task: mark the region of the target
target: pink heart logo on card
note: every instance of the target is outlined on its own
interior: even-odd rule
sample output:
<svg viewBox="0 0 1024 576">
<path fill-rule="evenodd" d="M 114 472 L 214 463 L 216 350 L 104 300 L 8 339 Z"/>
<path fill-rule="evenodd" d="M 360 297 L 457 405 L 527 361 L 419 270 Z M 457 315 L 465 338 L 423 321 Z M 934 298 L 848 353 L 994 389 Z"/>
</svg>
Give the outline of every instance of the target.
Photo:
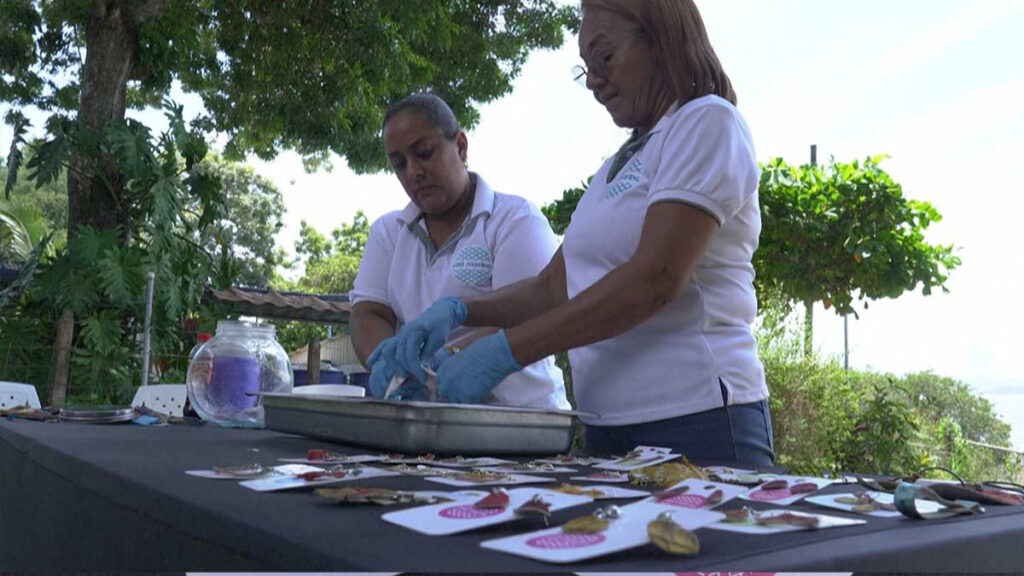
<svg viewBox="0 0 1024 576">
<path fill-rule="evenodd" d="M 676 576 L 775 576 L 775 572 L 676 572 Z"/>
<path fill-rule="evenodd" d="M 474 508 L 473 505 L 459 505 L 442 509 L 437 513 L 443 518 L 459 520 L 469 520 L 489 517 L 501 514 L 504 510 L 500 508 L 492 508 L 484 509 Z"/>
<path fill-rule="evenodd" d="M 529 539 L 524 543 L 529 547 L 545 549 L 571 549 L 597 545 L 605 541 L 606 537 L 601 534 L 573 534 L 556 533 Z"/>
<path fill-rule="evenodd" d="M 659 501 L 660 504 L 666 504 L 679 507 L 695 509 L 703 507 L 708 502 L 706 497 L 694 494 L 679 494 Z"/>
<path fill-rule="evenodd" d="M 772 501 L 787 498 L 793 495 L 789 487 L 784 488 L 767 490 L 757 490 L 749 494 L 749 498 L 752 500 L 763 501 Z"/>
</svg>

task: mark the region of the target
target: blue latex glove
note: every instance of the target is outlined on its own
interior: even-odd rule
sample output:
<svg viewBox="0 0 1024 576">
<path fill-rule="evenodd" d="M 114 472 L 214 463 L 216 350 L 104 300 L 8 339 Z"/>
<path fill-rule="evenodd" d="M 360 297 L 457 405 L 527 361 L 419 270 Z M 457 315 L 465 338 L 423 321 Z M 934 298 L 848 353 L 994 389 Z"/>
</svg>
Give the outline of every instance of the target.
<svg viewBox="0 0 1024 576">
<path fill-rule="evenodd" d="M 377 361 L 372 363 L 371 373 L 369 378 L 367 391 L 368 395 L 374 398 L 383 399 L 386 391 L 393 377 L 398 376 L 406 377 L 408 374 L 400 369 L 397 365 L 383 357 L 378 357 Z"/>
<path fill-rule="evenodd" d="M 407 401 L 428 401 L 428 392 L 424 384 L 411 378 L 405 381 L 388 399 Z"/>
<path fill-rule="evenodd" d="M 398 366 L 421 381 L 426 381 L 426 374 L 420 365 L 427 362 L 432 355 L 442 347 L 451 332 L 462 324 L 468 313 L 464 304 L 456 298 L 449 297 L 440 299 L 420 315 L 403 326 L 396 337 L 396 361 Z"/>
<path fill-rule="evenodd" d="M 502 329 L 495 333 L 477 340 L 457 354 L 452 355 L 442 363 L 438 371 L 438 394 L 440 399 L 455 403 L 480 403 L 484 401 L 493 388 L 509 375 L 524 368 L 513 357 L 506 335 Z"/>
<path fill-rule="evenodd" d="M 395 399 L 410 400 L 427 400 L 428 393 L 423 383 L 413 378 L 409 378 L 409 374 L 405 372 L 394 362 L 393 345 L 394 338 L 383 341 L 367 359 L 368 364 L 375 358 L 369 380 L 368 393 L 373 398 L 383 398 L 392 379 L 396 376 L 408 378 L 393 395 Z M 442 347 L 424 364 L 434 372 L 449 355 Z"/>
<path fill-rule="evenodd" d="M 428 390 L 425 385 L 414 377 L 409 377 L 388 399 L 392 399 L 408 401 L 427 401 L 431 400 Z M 442 347 L 427 361 L 423 363 L 425 367 L 436 373 L 439 367 L 449 356 L 448 352 Z"/>
<path fill-rule="evenodd" d="M 370 366 L 376 365 L 379 360 L 383 359 L 393 365 L 397 365 L 396 353 L 398 340 L 396 336 L 382 340 L 367 358 L 366 363 Z"/>
</svg>

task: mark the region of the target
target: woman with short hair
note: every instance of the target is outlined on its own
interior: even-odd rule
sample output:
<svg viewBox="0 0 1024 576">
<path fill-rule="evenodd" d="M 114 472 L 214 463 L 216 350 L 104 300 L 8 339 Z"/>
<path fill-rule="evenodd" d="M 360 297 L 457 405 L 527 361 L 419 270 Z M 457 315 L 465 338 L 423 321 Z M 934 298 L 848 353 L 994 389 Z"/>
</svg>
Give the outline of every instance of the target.
<svg viewBox="0 0 1024 576">
<path fill-rule="evenodd" d="M 383 142 L 388 161 L 411 201 L 404 209 L 386 214 L 372 224 L 350 299 L 353 303 L 351 320 L 353 345 L 361 362 L 372 370 L 368 390 L 373 397 L 383 397 L 392 378 L 414 376 L 402 390 L 405 398 L 422 399 L 426 390 L 414 383 L 427 380 L 421 364 L 407 371 L 385 358 L 367 358 L 380 342 L 395 335 L 397 329 L 442 297 L 472 298 L 535 275 L 556 250 L 556 239 L 541 211 L 522 198 L 493 191 L 481 177 L 467 169 L 468 140 L 448 105 L 436 95 L 418 92 L 397 102 L 388 109 L 383 120 Z M 568 408 L 562 377 L 552 358 L 541 358 L 497 383 L 479 401 L 540 408 Z M 466 343 L 495 330 L 456 330 L 438 343 Z M 423 364 L 435 370 L 451 349 L 439 348 Z"/>
</svg>

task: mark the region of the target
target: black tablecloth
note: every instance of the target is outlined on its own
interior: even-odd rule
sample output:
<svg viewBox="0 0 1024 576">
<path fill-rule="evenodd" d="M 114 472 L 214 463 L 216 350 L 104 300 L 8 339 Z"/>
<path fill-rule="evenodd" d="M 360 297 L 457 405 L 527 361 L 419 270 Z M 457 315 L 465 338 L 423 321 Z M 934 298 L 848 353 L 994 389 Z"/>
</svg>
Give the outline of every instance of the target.
<svg viewBox="0 0 1024 576">
<path fill-rule="evenodd" d="M 754 536 L 700 529 L 701 554 L 691 558 L 666 556 L 651 545 L 567 566 L 552 565 L 483 549 L 478 543 L 539 528 L 534 518 L 451 536 L 425 536 L 382 521 L 380 515 L 397 507 L 335 506 L 303 490 L 260 494 L 224 480 L 209 480 L 185 475 L 183 470 L 255 462 L 277 464 L 280 457 L 302 457 L 309 447 L 361 454 L 369 451 L 266 430 L 235 430 L 204 426 L 144 427 L 130 424 L 100 425 L 0 420 L 0 571 L 125 571 L 198 571 L 247 570 L 421 572 L 566 572 L 666 572 L 719 570 L 742 571 L 1011 571 L 1024 567 L 1024 507 L 989 506 L 985 515 L 926 521 L 869 517 L 866 526 Z M 354 483 L 400 489 L 454 489 L 413 477 L 367 479 Z M 595 508 L 597 504 L 554 512 L 552 526 Z M 835 514 L 805 503 L 795 508 Z M 835 485 L 829 491 L 850 490 Z"/>
</svg>

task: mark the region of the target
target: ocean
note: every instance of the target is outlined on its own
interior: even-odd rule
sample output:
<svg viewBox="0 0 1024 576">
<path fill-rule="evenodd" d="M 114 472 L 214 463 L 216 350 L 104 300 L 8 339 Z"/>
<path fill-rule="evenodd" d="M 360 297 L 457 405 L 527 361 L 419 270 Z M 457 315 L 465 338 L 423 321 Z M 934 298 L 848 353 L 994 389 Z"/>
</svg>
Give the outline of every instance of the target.
<svg viewBox="0 0 1024 576">
<path fill-rule="evenodd" d="M 989 400 L 993 405 L 995 411 L 1003 421 L 1011 425 L 1011 442 L 1014 448 L 1019 451 L 1024 451 L 1024 393 L 982 393 L 981 396 Z"/>
</svg>

